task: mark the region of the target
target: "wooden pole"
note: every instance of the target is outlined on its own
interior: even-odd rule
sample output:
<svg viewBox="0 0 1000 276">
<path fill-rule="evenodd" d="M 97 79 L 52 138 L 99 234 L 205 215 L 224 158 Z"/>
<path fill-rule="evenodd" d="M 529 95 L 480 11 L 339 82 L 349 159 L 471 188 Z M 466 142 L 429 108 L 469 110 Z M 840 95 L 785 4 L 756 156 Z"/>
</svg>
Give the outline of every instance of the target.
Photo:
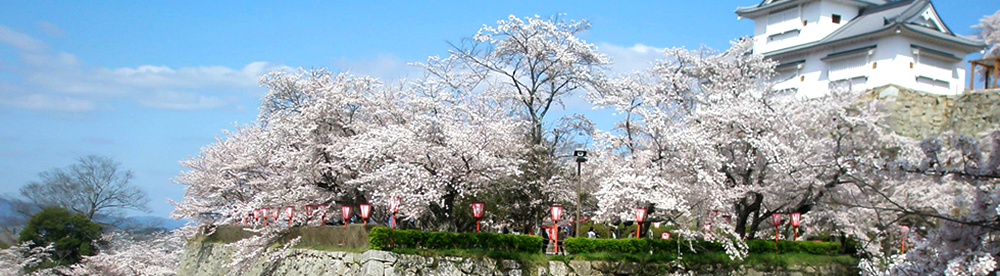
<svg viewBox="0 0 1000 276">
<path fill-rule="evenodd" d="M 975 73 L 976 63 L 973 61 L 969 61 L 970 65 L 970 74 L 968 90 L 973 90 L 974 88 L 973 84 L 974 86 Z"/>
<path fill-rule="evenodd" d="M 554 249 L 555 254 L 558 254 L 559 250 L 558 237 L 558 221 L 555 221 L 553 231 L 554 243 L 555 251 Z"/>
</svg>

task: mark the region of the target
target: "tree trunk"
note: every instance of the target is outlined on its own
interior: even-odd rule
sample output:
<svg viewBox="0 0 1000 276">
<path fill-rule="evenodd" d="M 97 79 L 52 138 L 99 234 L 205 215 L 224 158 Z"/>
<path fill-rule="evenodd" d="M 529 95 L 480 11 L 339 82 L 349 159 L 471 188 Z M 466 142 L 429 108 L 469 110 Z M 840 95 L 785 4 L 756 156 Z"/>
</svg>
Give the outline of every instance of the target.
<svg viewBox="0 0 1000 276">
<path fill-rule="evenodd" d="M 735 207 L 738 215 L 736 227 L 735 229 L 738 235 L 742 237 L 747 237 L 747 223 L 749 218 L 751 218 L 751 213 L 755 214 L 752 218 L 756 218 L 759 211 L 763 199 L 763 195 L 759 193 L 749 193 L 738 201 Z M 751 237 L 756 230 L 759 222 L 755 219 L 751 225 L 750 233 Z"/>
</svg>

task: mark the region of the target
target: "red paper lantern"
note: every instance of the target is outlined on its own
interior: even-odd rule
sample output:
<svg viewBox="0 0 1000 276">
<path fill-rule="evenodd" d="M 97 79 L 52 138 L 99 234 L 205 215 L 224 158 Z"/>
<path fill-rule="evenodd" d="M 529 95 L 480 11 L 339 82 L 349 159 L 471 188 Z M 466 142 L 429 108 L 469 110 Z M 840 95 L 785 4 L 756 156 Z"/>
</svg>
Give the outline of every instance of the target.
<svg viewBox="0 0 1000 276">
<path fill-rule="evenodd" d="M 563 212 L 563 206 L 555 205 L 557 206 L 551 206 L 550 208 L 551 212 L 551 216 L 554 221 L 559 221 Z"/>
<path fill-rule="evenodd" d="M 391 210 L 391 212 L 396 213 L 398 212 L 398 209 L 400 205 L 401 199 L 400 197 L 390 197 L 389 200 L 389 206 Z"/>
<path fill-rule="evenodd" d="M 723 217 L 727 224 L 731 222 L 731 216 L 729 215 L 724 215 Z"/>
<path fill-rule="evenodd" d="M 261 211 L 261 217 L 262 215 L 265 219 L 265 220 L 269 217 L 269 213 L 270 209 L 266 208 L 262 208 Z"/>
<path fill-rule="evenodd" d="M 365 219 L 367 219 L 369 216 L 371 205 L 367 204 L 360 204 L 359 207 L 361 213 L 361 217 Z"/>
<path fill-rule="evenodd" d="M 260 210 L 258 209 L 254 209 L 252 213 L 254 219 L 259 219 L 260 215 Z"/>
<path fill-rule="evenodd" d="M 276 220 L 279 216 L 279 212 L 278 208 L 271 208 L 270 211 L 272 218 Z"/>
<path fill-rule="evenodd" d="M 327 214 L 328 205 L 322 204 L 317 206 L 317 212 L 320 214 L 321 218 L 320 222 L 320 226 L 323 226 L 325 223 L 325 218 Z"/>
<path fill-rule="evenodd" d="M 305 208 L 306 216 L 311 218 L 316 208 L 316 206 L 314 205 L 306 205 Z"/>
<path fill-rule="evenodd" d="M 360 204 L 359 207 L 360 213 L 361 211 L 361 216 L 364 220 L 364 224 L 367 224 L 367 220 L 369 216 L 371 205 L 367 204 Z"/>
<path fill-rule="evenodd" d="M 345 224 L 346 224 L 346 220 L 350 217 L 351 210 L 352 208 L 351 206 L 343 205 L 341 207 L 342 214 L 342 218 L 345 220 Z"/>
<path fill-rule="evenodd" d="M 291 219 L 293 217 L 294 213 L 294 207 L 292 206 L 286 206 L 285 209 L 285 211 L 287 218 Z"/>
<path fill-rule="evenodd" d="M 481 218 L 483 211 L 484 207 L 484 203 L 482 202 L 475 202 L 471 204 L 471 205 L 473 212 L 474 217 L 478 219 Z"/>
<path fill-rule="evenodd" d="M 776 227 L 781 224 L 781 213 L 772 213 L 772 222 L 775 227 Z"/>
<path fill-rule="evenodd" d="M 788 214 L 790 215 L 791 223 L 793 227 L 798 227 L 800 223 L 801 213 L 799 212 L 795 212 Z"/>
<path fill-rule="evenodd" d="M 654 229 L 655 228 L 659 228 L 661 224 L 661 222 L 653 222 Z"/>
<path fill-rule="evenodd" d="M 644 219 L 646 214 L 647 209 L 645 208 L 636 208 L 635 213 L 636 221 L 641 223 Z"/>
<path fill-rule="evenodd" d="M 665 232 L 661 233 L 661 238 L 665 240 L 668 240 L 670 237 L 670 233 L 668 232 Z"/>
</svg>

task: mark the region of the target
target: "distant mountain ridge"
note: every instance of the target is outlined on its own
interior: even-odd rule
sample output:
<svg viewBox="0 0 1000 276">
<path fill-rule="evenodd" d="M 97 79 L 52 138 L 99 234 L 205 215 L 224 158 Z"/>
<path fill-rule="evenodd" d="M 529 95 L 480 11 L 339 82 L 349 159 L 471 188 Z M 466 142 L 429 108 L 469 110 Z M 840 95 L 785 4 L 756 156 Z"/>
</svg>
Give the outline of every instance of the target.
<svg viewBox="0 0 1000 276">
<path fill-rule="evenodd" d="M 125 223 L 131 225 L 141 225 L 168 230 L 176 229 L 182 227 L 189 220 L 175 220 L 170 218 L 155 216 L 133 216 L 125 219 Z M 19 213 L 14 210 L 14 202 L 6 198 L 0 197 L 0 219 L 2 219 L 9 223 L 13 222 L 19 224 L 23 224 L 23 222 L 27 221 L 27 217 Z M 96 221 L 107 221 L 104 219 L 98 218 L 94 217 Z M 0 227 L 5 226 L 11 226 L 0 223 Z"/>
</svg>

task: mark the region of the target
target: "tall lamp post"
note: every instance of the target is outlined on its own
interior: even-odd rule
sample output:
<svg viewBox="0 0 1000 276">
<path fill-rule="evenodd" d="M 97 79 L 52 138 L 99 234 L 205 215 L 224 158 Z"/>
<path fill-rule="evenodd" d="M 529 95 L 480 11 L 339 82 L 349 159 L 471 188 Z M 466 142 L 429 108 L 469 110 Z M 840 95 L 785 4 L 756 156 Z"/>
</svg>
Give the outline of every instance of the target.
<svg viewBox="0 0 1000 276">
<path fill-rule="evenodd" d="M 475 202 L 471 204 L 471 206 L 474 216 L 476 219 L 476 232 L 479 233 L 480 231 L 480 218 L 481 218 L 484 207 L 484 203 L 482 202 Z"/>
<path fill-rule="evenodd" d="M 793 212 L 789 214 L 791 221 L 791 223 L 794 229 L 794 233 L 793 240 L 797 240 L 798 228 L 800 224 L 801 213 L 799 212 Z"/>
<path fill-rule="evenodd" d="M 343 221 L 345 226 L 343 230 L 342 241 L 342 245 L 346 246 L 346 237 L 347 221 L 350 216 L 351 210 L 351 206 L 343 205 L 341 207 Z"/>
<path fill-rule="evenodd" d="M 390 197 L 389 199 L 389 203 L 392 214 L 392 221 L 391 221 L 393 230 L 394 229 L 396 229 L 396 214 L 400 205 L 400 201 L 401 201 L 399 197 Z"/>
<path fill-rule="evenodd" d="M 641 208 L 636 208 L 635 212 L 637 229 L 635 237 L 640 239 L 640 236 L 641 224 L 646 214 L 647 210 L 646 208 L 643 208 L 639 207 Z"/>
<path fill-rule="evenodd" d="M 575 220 L 581 220 L 582 198 L 582 190 L 581 188 L 582 184 L 581 171 L 582 163 L 587 161 L 587 151 L 582 148 L 577 148 L 574 152 L 575 160 L 578 165 L 577 172 L 577 195 L 578 197 L 577 202 L 576 215 Z M 580 221 L 576 226 L 576 237 L 581 237 L 581 226 L 584 221 Z"/>
<path fill-rule="evenodd" d="M 254 209 L 253 212 L 253 223 L 255 227 L 259 222 L 260 215 L 261 211 L 260 209 Z"/>
<path fill-rule="evenodd" d="M 268 226 L 267 225 L 269 214 L 269 208 L 262 208 L 261 211 L 262 216 L 264 219 L 264 226 Z"/>
<path fill-rule="evenodd" d="M 550 208 L 551 212 L 551 216 L 554 222 L 554 233 L 555 249 L 555 253 L 558 254 L 558 248 L 559 250 L 558 242 L 559 244 L 558 235 L 558 222 L 560 219 L 563 211 L 563 207 L 561 206 L 555 205 L 557 206 L 551 206 Z"/>
<path fill-rule="evenodd" d="M 366 225 L 370 213 L 371 205 L 367 204 L 360 204 L 359 207 L 360 212 L 363 219 L 364 225 Z"/>
</svg>

